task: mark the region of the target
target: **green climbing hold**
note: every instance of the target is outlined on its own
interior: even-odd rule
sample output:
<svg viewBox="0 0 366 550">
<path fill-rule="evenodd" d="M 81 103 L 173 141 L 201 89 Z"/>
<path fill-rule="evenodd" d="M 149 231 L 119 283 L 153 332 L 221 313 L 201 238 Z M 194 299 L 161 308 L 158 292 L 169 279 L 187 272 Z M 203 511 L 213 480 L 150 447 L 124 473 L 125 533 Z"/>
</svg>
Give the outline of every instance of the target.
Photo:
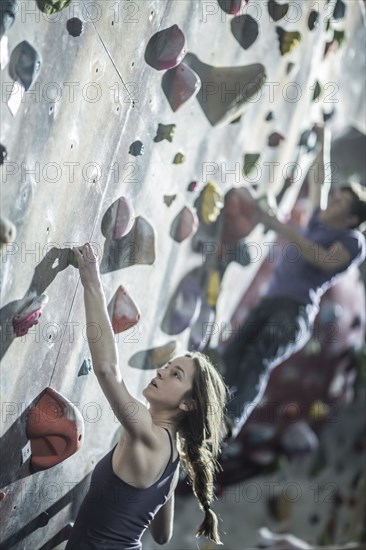
<svg viewBox="0 0 366 550">
<path fill-rule="evenodd" d="M 333 39 L 334 42 L 337 42 L 339 47 L 341 47 L 345 39 L 345 31 L 338 30 L 334 30 Z"/>
<path fill-rule="evenodd" d="M 154 139 L 154 142 L 159 142 L 165 139 L 170 142 L 174 141 L 173 140 L 174 132 L 176 125 L 174 124 L 165 125 L 159 123 L 158 126 L 157 134 Z"/>
<path fill-rule="evenodd" d="M 37 0 L 37 5 L 40 10 L 45 13 L 49 15 L 56 13 L 61 11 L 71 3 L 71 0 Z"/>
<path fill-rule="evenodd" d="M 313 96 L 312 101 L 316 101 L 320 95 L 321 93 L 321 87 L 319 81 L 316 81 L 314 89 L 314 93 Z"/>
<path fill-rule="evenodd" d="M 246 154 L 244 157 L 244 162 L 243 173 L 244 177 L 248 176 L 254 169 L 257 165 L 257 161 L 259 160 L 260 156 L 260 154 Z"/>
<path fill-rule="evenodd" d="M 178 152 L 175 156 L 173 160 L 173 163 L 176 164 L 181 164 L 185 162 L 185 157 L 182 153 Z"/>
<path fill-rule="evenodd" d="M 290 32 L 285 30 L 280 27 L 276 27 L 276 31 L 278 36 L 280 48 L 281 55 L 284 55 L 288 53 L 295 47 L 298 45 L 301 39 L 301 34 L 297 31 Z"/>
</svg>

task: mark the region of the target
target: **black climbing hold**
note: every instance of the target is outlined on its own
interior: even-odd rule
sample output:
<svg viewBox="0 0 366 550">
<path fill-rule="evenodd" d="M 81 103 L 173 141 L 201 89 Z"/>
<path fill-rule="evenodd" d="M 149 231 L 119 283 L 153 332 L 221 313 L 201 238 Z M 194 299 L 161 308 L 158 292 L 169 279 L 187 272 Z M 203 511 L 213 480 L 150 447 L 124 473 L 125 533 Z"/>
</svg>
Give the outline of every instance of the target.
<svg viewBox="0 0 366 550">
<path fill-rule="evenodd" d="M 265 118 L 266 121 L 270 121 L 274 119 L 274 115 L 273 111 L 272 111 L 268 112 L 268 113 Z"/>
<path fill-rule="evenodd" d="M 13 25 L 18 7 L 16 0 L 0 0 L 0 40 L 8 29 Z"/>
<path fill-rule="evenodd" d="M 170 142 L 174 141 L 173 140 L 174 131 L 176 126 L 175 124 L 164 125 L 159 123 L 158 126 L 157 134 L 154 139 L 154 142 L 159 142 L 165 139 Z"/>
<path fill-rule="evenodd" d="M 169 207 L 171 206 L 171 205 L 174 201 L 175 200 L 177 195 L 175 194 L 173 195 L 164 195 L 163 199 L 165 204 Z"/>
<path fill-rule="evenodd" d="M 249 15 L 244 15 L 233 18 L 231 22 L 231 29 L 232 33 L 241 46 L 245 49 L 247 49 L 254 43 L 258 36 L 259 30 L 258 23 L 254 18 Z"/>
<path fill-rule="evenodd" d="M 80 369 L 79 368 L 78 376 L 88 375 L 93 369 L 92 368 L 92 363 L 90 359 L 88 358 L 84 360 Z"/>
<path fill-rule="evenodd" d="M 37 52 L 27 41 L 23 41 L 15 47 L 11 55 L 9 63 L 9 73 L 12 78 L 22 84 L 25 90 L 29 89 L 33 83 L 40 68 L 41 61 Z"/>
<path fill-rule="evenodd" d="M 317 11 L 313 10 L 312 10 L 309 15 L 308 20 L 308 27 L 310 31 L 314 30 L 317 26 L 319 22 L 319 14 Z"/>
<path fill-rule="evenodd" d="M 278 21 L 284 17 L 287 13 L 289 8 L 289 4 L 278 4 L 273 0 L 268 0 L 268 10 L 269 14 L 274 21 Z"/>
<path fill-rule="evenodd" d="M 335 108 L 334 108 L 329 112 L 324 112 L 323 110 L 323 121 L 326 122 L 331 119 L 334 115 L 336 111 L 335 112 Z"/>
<path fill-rule="evenodd" d="M 134 156 L 139 156 L 144 154 L 144 146 L 142 142 L 138 140 L 131 144 L 129 150 L 129 154 L 133 155 Z"/>
<path fill-rule="evenodd" d="M 309 519 L 309 523 L 311 524 L 315 524 L 319 523 L 320 519 L 320 516 L 318 514 L 314 513 L 310 515 Z"/>
<path fill-rule="evenodd" d="M 82 33 L 84 29 L 84 25 L 82 21 L 78 18 L 74 17 L 74 18 L 69 19 L 66 24 L 67 29 L 70 35 L 74 37 L 79 37 Z"/>
<path fill-rule="evenodd" d="M 49 522 L 50 517 L 48 513 L 46 512 L 42 512 L 37 518 L 37 524 L 39 528 L 42 527 L 46 526 Z"/>
<path fill-rule="evenodd" d="M 165 94 L 173 111 L 176 111 L 191 98 L 196 96 L 201 86 L 201 81 L 197 73 L 183 62 L 176 67 L 167 71 L 162 78 L 162 87 Z"/>
<path fill-rule="evenodd" d="M 306 147 L 308 152 L 312 151 L 316 146 L 317 142 L 317 135 L 314 129 L 309 129 L 307 130 L 306 130 L 302 133 L 300 138 L 299 145 L 300 146 Z"/>
<path fill-rule="evenodd" d="M 7 157 L 7 151 L 5 147 L 1 144 L 0 145 L 0 165 L 1 165 L 6 161 Z"/>
<path fill-rule="evenodd" d="M 344 18 L 346 13 L 346 4 L 341 0 L 337 0 L 333 11 L 333 18 L 337 20 Z"/>
</svg>

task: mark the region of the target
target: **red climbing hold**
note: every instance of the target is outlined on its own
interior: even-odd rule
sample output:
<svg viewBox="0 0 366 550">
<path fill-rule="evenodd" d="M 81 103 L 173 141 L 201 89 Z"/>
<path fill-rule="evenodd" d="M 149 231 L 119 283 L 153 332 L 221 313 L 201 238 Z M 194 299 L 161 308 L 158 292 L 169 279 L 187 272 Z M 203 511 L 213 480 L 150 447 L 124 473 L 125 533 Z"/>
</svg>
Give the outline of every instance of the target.
<svg viewBox="0 0 366 550">
<path fill-rule="evenodd" d="M 82 444 L 84 432 L 84 422 L 81 414 L 75 405 L 51 387 L 47 387 L 45 393 L 37 403 L 30 411 L 27 418 L 26 428 L 27 436 L 30 439 L 32 455 L 31 460 L 31 465 L 34 471 L 44 470 L 53 467 L 66 459 L 79 450 Z"/>
<path fill-rule="evenodd" d="M 35 298 L 21 311 L 16 314 L 13 318 L 12 323 L 14 331 L 17 337 L 25 335 L 32 326 L 38 324 L 38 320 L 42 313 L 43 306 L 48 302 L 48 296 L 45 294 L 40 295 Z"/>
<path fill-rule="evenodd" d="M 147 45 L 145 52 L 145 60 L 149 65 L 157 70 L 167 70 L 177 66 L 183 59 L 186 53 L 185 44 L 185 38 L 183 33 L 177 25 L 172 26 L 159 32 L 152 36 Z"/>
<path fill-rule="evenodd" d="M 120 285 L 108 308 L 112 323 L 112 327 L 115 334 L 125 331 L 137 324 L 140 319 L 140 312 L 138 307 L 122 285 Z"/>
</svg>

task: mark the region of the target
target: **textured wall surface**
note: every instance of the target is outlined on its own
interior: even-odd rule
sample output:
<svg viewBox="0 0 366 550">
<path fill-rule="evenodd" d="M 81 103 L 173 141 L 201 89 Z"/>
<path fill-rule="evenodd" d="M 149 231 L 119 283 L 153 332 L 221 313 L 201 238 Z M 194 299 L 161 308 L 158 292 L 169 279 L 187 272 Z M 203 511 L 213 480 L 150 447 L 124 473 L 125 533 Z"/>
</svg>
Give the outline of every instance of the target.
<svg viewBox="0 0 366 550">
<path fill-rule="evenodd" d="M 67 263 L 67 249 L 74 243 L 94 242 L 101 260 L 108 252 L 101 228 L 102 217 L 110 205 L 121 196 L 128 198 L 137 214 L 151 224 L 155 250 L 154 263 L 129 265 L 122 261 L 122 268 L 103 273 L 102 279 L 108 303 L 122 283 L 142 311 L 139 325 L 117 336 L 122 370 L 131 392 L 139 396 L 152 374 L 143 369 L 143 353 L 132 368 L 129 363 L 134 354 L 176 339 L 183 350 L 190 336 L 187 330 L 173 338 L 162 330 L 161 323 L 170 298 L 183 275 L 202 264 L 201 254 L 192 252 L 190 238 L 178 244 L 170 237 L 170 226 L 183 205 L 192 206 L 207 181 L 215 181 L 223 193 L 234 186 L 255 184 L 261 195 L 278 196 L 296 161 L 303 169 L 282 202 L 285 213 L 291 206 L 313 157 L 297 147 L 301 134 L 335 107 L 334 132 L 341 133 L 348 124 L 364 134 L 364 61 L 363 2 L 348 1 L 346 16 L 324 30 L 336 2 L 298 0 L 291 3 L 287 16 L 275 23 L 269 15 L 266 2 L 250 2 L 240 13 L 251 15 L 258 25 L 259 37 L 245 50 L 231 34 L 232 17 L 224 13 L 215 1 L 162 0 L 148 1 L 73 1 L 64 10 L 50 17 L 41 12 L 33 0 L 19 0 L 14 24 L 2 40 L 2 65 L 1 142 L 8 154 L 1 168 L 1 215 L 14 223 L 17 233 L 14 242 L 3 245 L 1 260 L 1 370 L 2 416 L 1 429 L 2 547 L 32 549 L 57 547 L 57 535 L 73 519 L 93 466 L 109 449 L 118 436 L 119 427 L 93 374 L 77 376 L 84 359 L 88 357 L 81 287 L 77 270 Z M 177 23 L 186 37 L 186 50 L 205 64 L 232 69 L 260 62 L 266 71 L 266 82 L 238 122 L 212 127 L 196 98 L 190 100 L 174 114 L 161 87 L 162 74 L 144 62 L 145 47 L 153 34 Z M 47 470 L 31 474 L 28 458 L 22 460 L 22 450 L 27 443 L 26 422 L 28 411 L 49 385 L 75 404 L 84 418 L 85 432 L 82 448 L 64 462 Z M 217 322 L 227 322 L 241 295 L 254 276 L 261 262 L 254 262 L 247 267 L 231 264 L 225 275 L 217 308 Z M 40 55 L 40 67 L 32 86 L 23 96 L 13 85 L 7 61 L 15 47 L 26 39 Z M 12 319 L 31 299 L 44 293 L 50 298 L 38 323 L 23 337 L 14 337 Z M 301 42 L 284 56 L 280 53 L 276 26 L 301 33 Z M 260 153 L 260 176 L 244 178 L 242 173 L 244 154 Z M 345 44 L 322 57 L 334 29 L 346 30 Z M 173 141 L 154 142 L 159 123 L 176 125 Z M 70 36 L 65 23 L 74 16 L 84 22 L 84 30 L 80 37 Z M 221 84 L 213 88 L 224 106 L 234 91 Z M 145 154 L 135 157 L 128 153 L 131 142 L 142 140 Z M 319 10 L 319 25 L 312 31 L 307 27 L 310 10 Z M 278 147 L 267 146 L 268 135 L 277 131 L 285 138 Z M 263 245 L 263 234 L 257 227 L 249 238 Z M 317 102 L 312 100 L 317 79 L 323 90 Z M 10 112 L 9 97 L 21 103 L 15 115 Z M 183 164 L 172 163 L 178 151 L 186 156 Z M 198 181 L 198 192 L 187 191 L 189 182 Z M 143 248 L 143 239 L 134 243 L 133 253 Z M 164 200 L 164 196 L 177 195 L 169 207 Z M 269 110 L 274 112 L 274 120 L 265 120 Z M 119 254 L 131 255 L 128 245 Z"/>
</svg>

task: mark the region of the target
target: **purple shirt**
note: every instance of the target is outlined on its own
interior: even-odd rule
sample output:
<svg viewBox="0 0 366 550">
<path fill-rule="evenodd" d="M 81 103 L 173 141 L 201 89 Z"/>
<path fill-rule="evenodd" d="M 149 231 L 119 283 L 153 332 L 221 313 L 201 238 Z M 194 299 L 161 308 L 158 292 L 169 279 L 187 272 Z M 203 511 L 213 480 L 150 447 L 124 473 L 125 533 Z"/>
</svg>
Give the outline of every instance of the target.
<svg viewBox="0 0 366 550">
<path fill-rule="evenodd" d="M 339 242 L 344 246 L 351 256 L 351 261 L 346 265 L 333 271 L 324 271 L 304 259 L 301 253 L 300 247 L 292 243 L 287 243 L 283 249 L 281 259 L 270 280 L 267 296 L 284 296 L 289 297 L 309 307 L 309 316 L 314 318 L 319 309 L 320 298 L 330 286 L 334 285 L 340 274 L 345 272 L 352 267 L 357 266 L 365 259 L 365 238 L 359 231 L 351 229 L 333 229 L 326 226 L 320 219 L 320 210 L 318 207 L 314 212 L 307 225 L 301 233 L 304 237 L 326 248 L 331 247 L 335 242 Z M 336 257 L 329 252 L 329 257 L 325 259 L 330 263 L 336 261 Z M 316 246 L 314 246 L 314 258 L 316 253 Z"/>
</svg>

